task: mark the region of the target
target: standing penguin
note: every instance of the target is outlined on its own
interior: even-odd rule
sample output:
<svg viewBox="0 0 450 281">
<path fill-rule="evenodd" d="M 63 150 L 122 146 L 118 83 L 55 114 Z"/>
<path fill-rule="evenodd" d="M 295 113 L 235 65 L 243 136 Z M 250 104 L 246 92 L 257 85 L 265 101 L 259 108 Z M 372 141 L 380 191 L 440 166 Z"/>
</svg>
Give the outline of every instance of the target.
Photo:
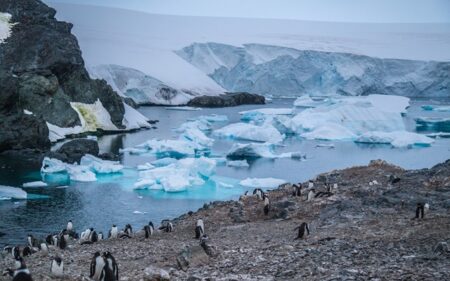
<svg viewBox="0 0 450 281">
<path fill-rule="evenodd" d="M 268 197 L 265 193 L 264 195 L 264 214 L 267 215 L 268 215 L 270 206 L 270 202 Z"/>
<path fill-rule="evenodd" d="M 118 229 L 116 225 L 114 224 L 113 224 L 109 232 L 109 238 L 114 239 L 118 238 Z"/>
<path fill-rule="evenodd" d="M 315 191 L 316 190 L 312 189 L 308 192 L 307 199 L 307 201 L 311 201 L 315 196 Z"/>
<path fill-rule="evenodd" d="M 90 238 L 89 240 L 94 243 L 97 242 L 98 242 L 98 235 L 96 231 L 92 229 L 91 231 Z"/>
<path fill-rule="evenodd" d="M 105 258 L 106 262 L 106 266 L 113 274 L 114 279 L 109 279 L 107 278 L 109 274 L 107 273 L 105 277 L 105 281 L 119 280 L 119 271 L 118 266 L 115 259 L 109 251 L 103 253 L 103 257 Z"/>
<path fill-rule="evenodd" d="M 72 220 L 69 220 L 67 224 L 67 228 L 66 226 L 67 231 L 71 232 L 72 230 L 73 232 L 73 225 Z"/>
<path fill-rule="evenodd" d="M 308 185 L 309 190 L 310 189 L 314 187 L 314 182 L 311 180 L 309 180 Z"/>
<path fill-rule="evenodd" d="M 61 234 L 60 236 L 59 234 L 58 241 L 57 245 L 60 249 L 65 250 L 67 246 L 67 242 L 65 237 L 64 234 Z"/>
<path fill-rule="evenodd" d="M 14 259 L 17 260 L 18 260 L 19 257 L 20 259 L 20 246 L 16 245 L 18 246 L 13 247 L 11 253 Z"/>
<path fill-rule="evenodd" d="M 27 237 L 27 242 L 29 247 L 36 247 L 38 246 L 38 242 L 37 239 L 35 239 L 33 235 L 29 234 Z"/>
<path fill-rule="evenodd" d="M 59 278 L 63 277 L 64 265 L 64 264 L 62 260 L 59 256 L 54 257 L 51 264 L 51 272 L 52 276 Z"/>
<path fill-rule="evenodd" d="M 44 255 L 47 255 L 48 253 L 48 248 L 47 243 L 43 242 L 39 245 L 39 248 Z"/>
<path fill-rule="evenodd" d="M 300 239 L 304 238 L 305 234 L 305 230 L 307 235 L 309 235 L 310 234 L 308 224 L 305 222 L 303 222 L 300 226 L 294 229 L 295 230 L 299 229 L 298 230 L 298 234 L 296 238 L 294 240 Z"/>
<path fill-rule="evenodd" d="M 99 232 L 98 235 L 98 241 L 100 241 L 104 239 L 104 237 L 103 232 Z"/>
<path fill-rule="evenodd" d="M 152 229 L 150 225 L 145 225 L 143 229 L 144 231 L 144 235 L 145 233 L 144 237 L 147 239 L 150 238 L 150 237 L 153 233 L 153 227 Z"/>
<path fill-rule="evenodd" d="M 200 239 L 204 233 L 204 223 L 202 219 L 198 219 L 196 223 L 195 233 L 195 237 L 196 239 Z"/>
<path fill-rule="evenodd" d="M 253 195 L 256 195 L 259 200 L 262 200 L 263 199 L 263 195 L 264 193 L 261 188 L 256 188 L 255 190 L 254 188 Z"/>
<path fill-rule="evenodd" d="M 13 281 L 33 281 L 33 280 L 29 271 L 22 257 L 20 257 L 16 260 L 17 266 L 16 264 L 17 269 L 14 271 L 13 276 Z"/>
<path fill-rule="evenodd" d="M 22 252 L 22 256 L 25 257 L 29 256 L 34 253 L 34 252 L 30 246 L 26 246 L 26 248 L 25 246 Z"/>
<path fill-rule="evenodd" d="M 90 278 L 95 279 L 93 280 L 99 281 L 103 280 L 103 279 L 105 275 L 105 271 L 104 269 L 106 264 L 105 260 L 100 254 L 100 252 L 95 252 L 90 265 Z"/>
<path fill-rule="evenodd" d="M 293 192 L 293 196 L 296 197 L 300 197 L 302 194 L 302 185 L 300 182 L 298 185 L 296 184 L 293 185 L 294 190 Z"/>
</svg>

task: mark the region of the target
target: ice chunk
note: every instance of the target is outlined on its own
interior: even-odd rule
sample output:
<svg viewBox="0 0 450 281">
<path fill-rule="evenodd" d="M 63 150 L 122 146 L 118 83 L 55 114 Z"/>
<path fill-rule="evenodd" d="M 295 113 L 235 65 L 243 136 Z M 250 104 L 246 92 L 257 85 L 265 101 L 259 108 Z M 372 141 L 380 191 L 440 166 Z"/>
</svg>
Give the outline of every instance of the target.
<svg viewBox="0 0 450 281">
<path fill-rule="evenodd" d="M 273 178 L 269 177 L 270 178 L 247 178 L 241 181 L 240 180 L 240 185 L 247 187 L 258 188 L 276 188 L 283 184 L 287 182 L 287 181 L 280 179 Z"/>
<path fill-rule="evenodd" d="M 214 140 L 208 137 L 201 131 L 199 129 L 189 128 L 190 129 L 186 129 L 180 136 L 180 139 L 189 141 L 190 142 L 195 143 L 198 149 L 203 148 L 209 148 L 213 146 Z"/>
<path fill-rule="evenodd" d="M 33 112 L 32 112 L 28 110 L 25 109 L 23 110 L 24 114 L 29 115 L 33 115 Z"/>
<path fill-rule="evenodd" d="M 27 188 L 32 187 L 47 187 L 48 185 L 47 183 L 40 181 L 36 181 L 32 182 L 28 182 L 23 184 L 23 187 Z"/>
<path fill-rule="evenodd" d="M 176 132 L 180 133 L 184 132 L 189 129 L 197 129 L 203 131 L 210 131 L 211 129 L 211 127 L 210 122 L 202 119 L 198 119 L 200 120 L 196 120 L 183 123 L 180 127 L 175 130 Z"/>
<path fill-rule="evenodd" d="M 427 105 L 423 105 L 422 108 L 423 110 L 430 111 L 435 111 L 446 112 L 450 112 L 450 106 L 443 106 Z"/>
<path fill-rule="evenodd" d="M 198 158 L 188 158 L 182 159 L 178 161 L 177 166 L 179 168 L 183 168 L 189 170 L 190 170 L 190 175 L 194 177 L 198 175 L 200 175 L 206 178 L 208 178 L 215 173 L 216 163 L 213 159 L 210 159 L 206 157 L 202 157 Z"/>
<path fill-rule="evenodd" d="M 137 168 L 139 171 L 152 169 L 156 166 L 153 166 L 153 165 L 149 163 L 145 163 L 145 164 L 138 165 Z"/>
<path fill-rule="evenodd" d="M 328 102 L 328 99 L 326 99 L 322 101 L 316 101 L 312 99 L 309 95 L 305 95 L 298 97 L 294 102 L 294 106 L 297 107 L 312 107 L 310 108 L 316 107 Z"/>
<path fill-rule="evenodd" d="M 374 94 L 372 95 L 368 95 L 368 96 L 364 98 L 367 99 L 374 107 L 386 112 L 399 113 L 406 113 L 406 109 L 409 107 L 409 103 L 410 99 L 406 97 L 402 96 L 390 95 L 382 95 Z M 365 97 L 361 97 L 359 98 L 363 98 Z"/>
<path fill-rule="evenodd" d="M 170 110 L 187 111 L 198 111 L 203 109 L 201 108 L 192 107 L 186 106 L 175 106 L 171 107 L 165 107 L 166 110 Z"/>
<path fill-rule="evenodd" d="M 235 143 L 227 153 L 227 157 L 231 159 L 242 159 L 265 158 L 276 158 L 276 157 L 273 151 L 273 145 L 268 143 L 249 143 L 247 144 Z"/>
<path fill-rule="evenodd" d="M 237 160 L 233 161 L 227 161 L 227 166 L 232 167 L 249 167 L 249 165 L 247 161 L 248 160 Z"/>
<path fill-rule="evenodd" d="M 85 139 L 91 140 L 98 141 L 98 137 L 93 135 L 89 135 L 85 137 L 87 138 Z"/>
<path fill-rule="evenodd" d="M 226 115 L 222 115 L 212 114 L 210 115 L 202 115 L 197 118 L 197 119 L 201 121 L 202 120 L 209 122 L 228 122 L 228 117 Z"/>
<path fill-rule="evenodd" d="M 9 186 L 0 185 L 0 200 L 20 199 L 27 199 L 27 194 L 23 189 Z"/>
<path fill-rule="evenodd" d="M 143 148 L 152 153 L 153 153 L 159 157 L 172 157 L 179 158 L 189 156 L 195 156 L 197 148 L 194 143 L 183 140 L 167 140 L 151 139 L 142 144 L 135 147 L 139 148 Z"/>
<path fill-rule="evenodd" d="M 424 135 L 403 131 L 396 132 L 368 132 L 358 137 L 354 142 L 363 143 L 369 143 L 390 144 L 395 147 L 408 147 L 413 145 L 422 146 L 428 146 L 432 144 L 434 140 Z"/>
<path fill-rule="evenodd" d="M 433 133 L 427 134 L 428 137 L 435 138 L 450 138 L 450 133 L 440 132 L 436 132 L 438 133 Z"/>
<path fill-rule="evenodd" d="M 293 113 L 293 109 L 291 108 L 261 108 L 257 109 L 239 112 L 240 115 L 250 115 L 255 113 L 259 113 L 265 115 L 292 115 Z"/>
<path fill-rule="evenodd" d="M 65 163 L 60 160 L 53 158 L 45 157 L 43 160 L 41 169 L 41 173 L 47 174 L 58 173 L 66 172 L 67 170 L 66 163 Z"/>
<path fill-rule="evenodd" d="M 250 124 L 244 123 L 235 123 L 226 126 L 222 128 L 215 131 L 214 134 L 220 137 L 224 137 L 234 139 L 238 139 L 255 141 L 262 142 L 278 143 L 284 140 L 284 135 L 281 135 L 276 128 L 266 122 L 263 126 L 258 126 Z"/>
<path fill-rule="evenodd" d="M 131 130 L 142 128 L 149 128 L 150 126 L 148 118 L 143 115 L 138 111 L 127 104 L 123 102 L 125 111 L 123 118 L 122 124 L 124 125 L 126 129 Z"/>
<path fill-rule="evenodd" d="M 306 133 L 302 133 L 301 136 L 307 139 L 330 140 L 353 140 L 356 136 L 355 134 L 345 127 L 335 123 L 326 123 Z"/>
<path fill-rule="evenodd" d="M 96 173 L 102 174 L 107 173 L 115 173 L 120 172 L 123 168 L 123 164 L 122 166 L 119 162 L 113 161 L 103 160 L 92 155 L 88 154 L 86 154 L 81 158 L 80 163 L 81 166 L 85 166 L 89 167 Z"/>
<path fill-rule="evenodd" d="M 178 162 L 177 161 L 177 159 L 168 157 L 165 157 L 151 162 L 151 164 L 157 167 L 169 166 L 168 165 Z"/>
<path fill-rule="evenodd" d="M 435 129 L 433 130 L 439 130 L 445 132 L 450 132 L 450 118 L 429 117 L 420 117 L 415 119 L 417 128 L 418 127 Z"/>
<path fill-rule="evenodd" d="M 167 177 L 161 180 L 161 185 L 162 185 L 165 192 L 177 192 L 186 191 L 190 184 L 189 180 L 181 175 L 175 174 L 170 177 Z"/>
<path fill-rule="evenodd" d="M 85 166 L 75 165 L 67 165 L 67 168 L 70 178 L 71 181 L 88 182 L 96 181 L 97 179 L 95 173 L 91 171 L 89 167 Z"/>
<path fill-rule="evenodd" d="M 131 154 L 137 155 L 145 153 L 149 152 L 147 151 L 149 150 L 142 148 L 122 148 L 124 149 L 119 149 L 119 153 L 125 153 L 127 152 Z"/>
<path fill-rule="evenodd" d="M 151 179 L 139 179 L 134 185 L 134 189 L 147 189 L 151 186 L 153 186 L 156 182 L 155 180 Z"/>
</svg>

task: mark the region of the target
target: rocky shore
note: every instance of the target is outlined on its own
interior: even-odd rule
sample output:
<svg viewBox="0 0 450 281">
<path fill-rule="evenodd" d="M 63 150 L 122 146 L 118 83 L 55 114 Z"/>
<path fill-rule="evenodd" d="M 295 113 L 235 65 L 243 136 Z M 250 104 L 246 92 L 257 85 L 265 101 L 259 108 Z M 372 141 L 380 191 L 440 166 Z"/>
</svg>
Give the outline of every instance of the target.
<svg viewBox="0 0 450 281">
<path fill-rule="evenodd" d="M 229 107 L 241 105 L 252 104 L 265 104 L 265 97 L 260 95 L 243 92 L 233 92 L 231 93 L 226 93 L 222 95 L 216 96 L 202 96 L 196 97 L 191 100 L 187 103 L 188 106 L 199 107 Z"/>
<path fill-rule="evenodd" d="M 267 193 L 272 203 L 267 217 L 263 212 L 263 203 L 254 196 L 243 196 L 239 201 L 213 202 L 195 212 L 191 212 L 173 220 L 174 231 L 170 233 L 158 231 L 148 239 L 139 237 L 123 240 L 106 240 L 90 245 L 82 245 L 73 240 L 67 250 L 51 249 L 48 257 L 40 253 L 24 258 L 35 280 L 58 280 L 49 277 L 50 257 L 60 255 L 65 263 L 65 276 L 62 280 L 89 280 L 89 265 L 94 251 L 111 251 L 115 257 L 120 267 L 120 280 L 450 280 L 450 253 L 447 246 L 450 241 L 450 160 L 429 169 L 408 170 L 377 160 L 366 166 L 348 168 L 319 175 L 313 180 L 316 191 L 325 191 L 325 183 L 338 184 L 332 196 L 306 200 L 306 194 L 300 197 L 293 197 L 291 186 L 285 185 Z M 200 218 L 205 221 L 205 231 L 210 238 L 202 248 L 194 237 L 195 221 Z M 303 222 L 307 222 L 312 233 L 304 239 L 295 240 L 297 232 L 293 230 Z M 417 203 L 427 203 L 431 206 L 423 219 L 414 219 Z M 13 258 L 3 255 L 0 261 L 0 267 L 4 269 L 13 266 Z M 0 280 L 11 280 L 1 276 Z"/>
</svg>

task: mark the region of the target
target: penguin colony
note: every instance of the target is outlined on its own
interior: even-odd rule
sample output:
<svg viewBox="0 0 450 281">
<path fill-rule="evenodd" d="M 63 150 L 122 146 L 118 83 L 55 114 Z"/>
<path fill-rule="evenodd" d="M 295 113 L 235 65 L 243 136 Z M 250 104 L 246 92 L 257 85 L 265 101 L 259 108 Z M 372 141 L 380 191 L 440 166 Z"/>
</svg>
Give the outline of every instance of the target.
<svg viewBox="0 0 450 281">
<path fill-rule="evenodd" d="M 24 258 L 40 251 L 46 255 L 49 253 L 49 249 L 56 247 L 62 250 L 66 249 L 70 240 L 79 240 L 80 244 L 91 244 L 106 239 L 126 239 L 134 237 L 143 237 L 147 239 L 155 233 L 155 227 L 151 221 L 135 234 L 131 225 L 128 223 L 122 231 L 113 223 L 106 238 L 102 232 L 98 232 L 92 227 L 87 229 L 79 234 L 75 232 L 72 220 L 67 223 L 66 228 L 59 232 L 48 235 L 44 240 L 37 239 L 31 234 L 27 236 L 27 244 L 21 252 L 20 246 L 8 246 L 4 247 L 3 251 L 11 256 L 15 261 L 15 269 L 6 269 L 2 274 L 11 276 L 13 281 L 28 281 L 33 280 L 30 272 L 26 266 Z M 101 253 L 96 251 L 93 255 L 90 265 L 89 277 L 94 280 L 99 281 L 115 281 L 119 280 L 119 267 L 114 257 L 109 251 Z M 313 181 L 308 181 L 308 188 L 303 188 L 302 183 L 294 184 L 286 184 L 279 187 L 288 190 L 292 189 L 292 196 L 301 198 L 306 194 L 305 201 L 311 201 L 317 198 L 328 197 L 332 196 L 337 192 L 338 186 L 335 182 L 333 185 L 325 184 L 326 190 L 322 191 L 316 192 Z M 211 250 L 207 243 L 209 238 L 205 231 L 204 220 L 200 218 L 196 221 L 194 233 L 195 239 L 199 239 L 200 245 L 207 253 Z M 50 268 L 51 275 L 56 278 L 64 278 L 64 263 L 60 256 L 54 256 L 51 261 Z M 268 216 L 270 211 L 270 200 L 268 194 L 264 192 L 260 187 L 253 190 L 253 196 L 264 203 L 263 212 L 265 216 Z M 310 233 L 308 222 L 304 222 L 295 228 L 296 234 L 294 240 L 305 239 Z M 417 205 L 414 219 L 424 219 L 425 213 L 430 209 L 429 204 L 420 202 Z M 163 232 L 174 232 L 174 225 L 168 220 L 163 220 L 160 227 L 158 229 Z M 249 196 L 248 191 L 238 199 L 241 201 Z"/>
<path fill-rule="evenodd" d="M 131 225 L 127 224 L 123 230 L 119 230 L 117 226 L 113 224 L 109 231 L 108 237 L 104 237 L 102 232 L 98 232 L 93 228 L 89 228 L 83 231 L 79 234 L 75 232 L 73 223 L 71 220 L 67 223 L 67 227 L 58 233 L 49 234 L 45 239 L 37 239 L 31 234 L 27 236 L 27 245 L 21 250 L 21 246 L 7 246 L 2 249 L 4 253 L 11 256 L 15 261 L 15 269 L 7 269 L 2 272 L 4 276 L 11 276 L 13 281 L 32 281 L 33 279 L 29 270 L 26 265 L 24 258 L 40 251 L 45 255 L 49 255 L 49 249 L 58 248 L 62 250 L 67 249 L 68 245 L 71 241 L 77 241 L 81 244 L 92 244 L 107 238 L 110 239 L 125 239 L 135 237 L 143 237 L 147 239 L 154 234 L 155 230 L 154 225 L 151 221 L 140 230 L 134 233 Z M 99 281 L 115 281 L 119 280 L 119 267 L 112 253 L 107 251 L 102 253 L 95 252 L 91 261 L 90 266 L 89 277 L 94 280 Z M 57 255 L 51 258 L 50 271 L 53 278 L 64 278 L 64 261 Z M 173 225 L 169 220 L 164 220 L 160 228 L 165 232 L 172 232 L 174 229 Z M 196 227 L 200 229 L 201 234 L 198 239 L 204 236 L 204 224 L 202 219 L 197 221 Z"/>
</svg>

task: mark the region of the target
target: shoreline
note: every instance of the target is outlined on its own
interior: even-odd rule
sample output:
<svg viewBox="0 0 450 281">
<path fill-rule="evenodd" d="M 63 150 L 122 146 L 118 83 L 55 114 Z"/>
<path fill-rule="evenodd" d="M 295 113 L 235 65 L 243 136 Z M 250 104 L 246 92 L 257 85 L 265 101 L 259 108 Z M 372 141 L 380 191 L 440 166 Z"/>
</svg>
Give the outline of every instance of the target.
<svg viewBox="0 0 450 281">
<path fill-rule="evenodd" d="M 292 196 L 292 188 L 282 187 L 267 192 L 271 202 L 271 206 L 268 217 L 263 214 L 263 202 L 252 196 L 236 201 L 215 201 L 191 213 L 184 214 L 172 220 L 175 230 L 171 233 L 157 232 L 148 239 L 105 240 L 91 245 L 81 245 L 74 241 L 66 251 L 51 249 L 49 256 L 60 255 L 65 263 L 65 280 L 88 280 L 90 259 L 95 251 L 110 251 L 118 261 L 121 280 L 157 280 L 149 278 L 151 267 L 165 270 L 172 280 L 207 280 L 201 278 L 212 278 L 216 280 L 321 280 L 333 278 L 351 278 L 400 280 L 409 277 L 413 280 L 443 280 L 450 277 L 450 252 L 436 253 L 432 251 L 439 242 L 450 243 L 450 159 L 429 169 L 406 170 L 377 159 L 366 166 L 358 166 L 320 174 L 314 180 L 316 191 L 324 191 L 324 182 L 338 183 L 338 188 L 333 196 L 305 201 L 305 194 L 301 198 Z M 39 252 L 25 259 L 35 280 L 49 280 L 50 259 Z M 194 238 L 195 221 L 199 218 L 204 220 L 206 233 L 210 238 L 208 242 L 213 250 L 212 257 L 205 253 Z M 430 203 L 431 207 L 423 220 L 411 220 L 415 213 L 415 205 L 419 202 Z M 293 229 L 305 221 L 310 225 L 311 235 L 305 239 L 294 240 L 296 233 Z M 12 266 L 13 259 L 10 256 L 0 259 L 2 269 Z M 187 257 L 189 265 L 184 267 L 179 261 L 181 256 Z M 400 179 L 396 184 L 389 181 L 391 175 Z M 2 276 L 0 280 L 10 280 Z M 368 184 L 374 181 L 378 184 Z"/>
</svg>

